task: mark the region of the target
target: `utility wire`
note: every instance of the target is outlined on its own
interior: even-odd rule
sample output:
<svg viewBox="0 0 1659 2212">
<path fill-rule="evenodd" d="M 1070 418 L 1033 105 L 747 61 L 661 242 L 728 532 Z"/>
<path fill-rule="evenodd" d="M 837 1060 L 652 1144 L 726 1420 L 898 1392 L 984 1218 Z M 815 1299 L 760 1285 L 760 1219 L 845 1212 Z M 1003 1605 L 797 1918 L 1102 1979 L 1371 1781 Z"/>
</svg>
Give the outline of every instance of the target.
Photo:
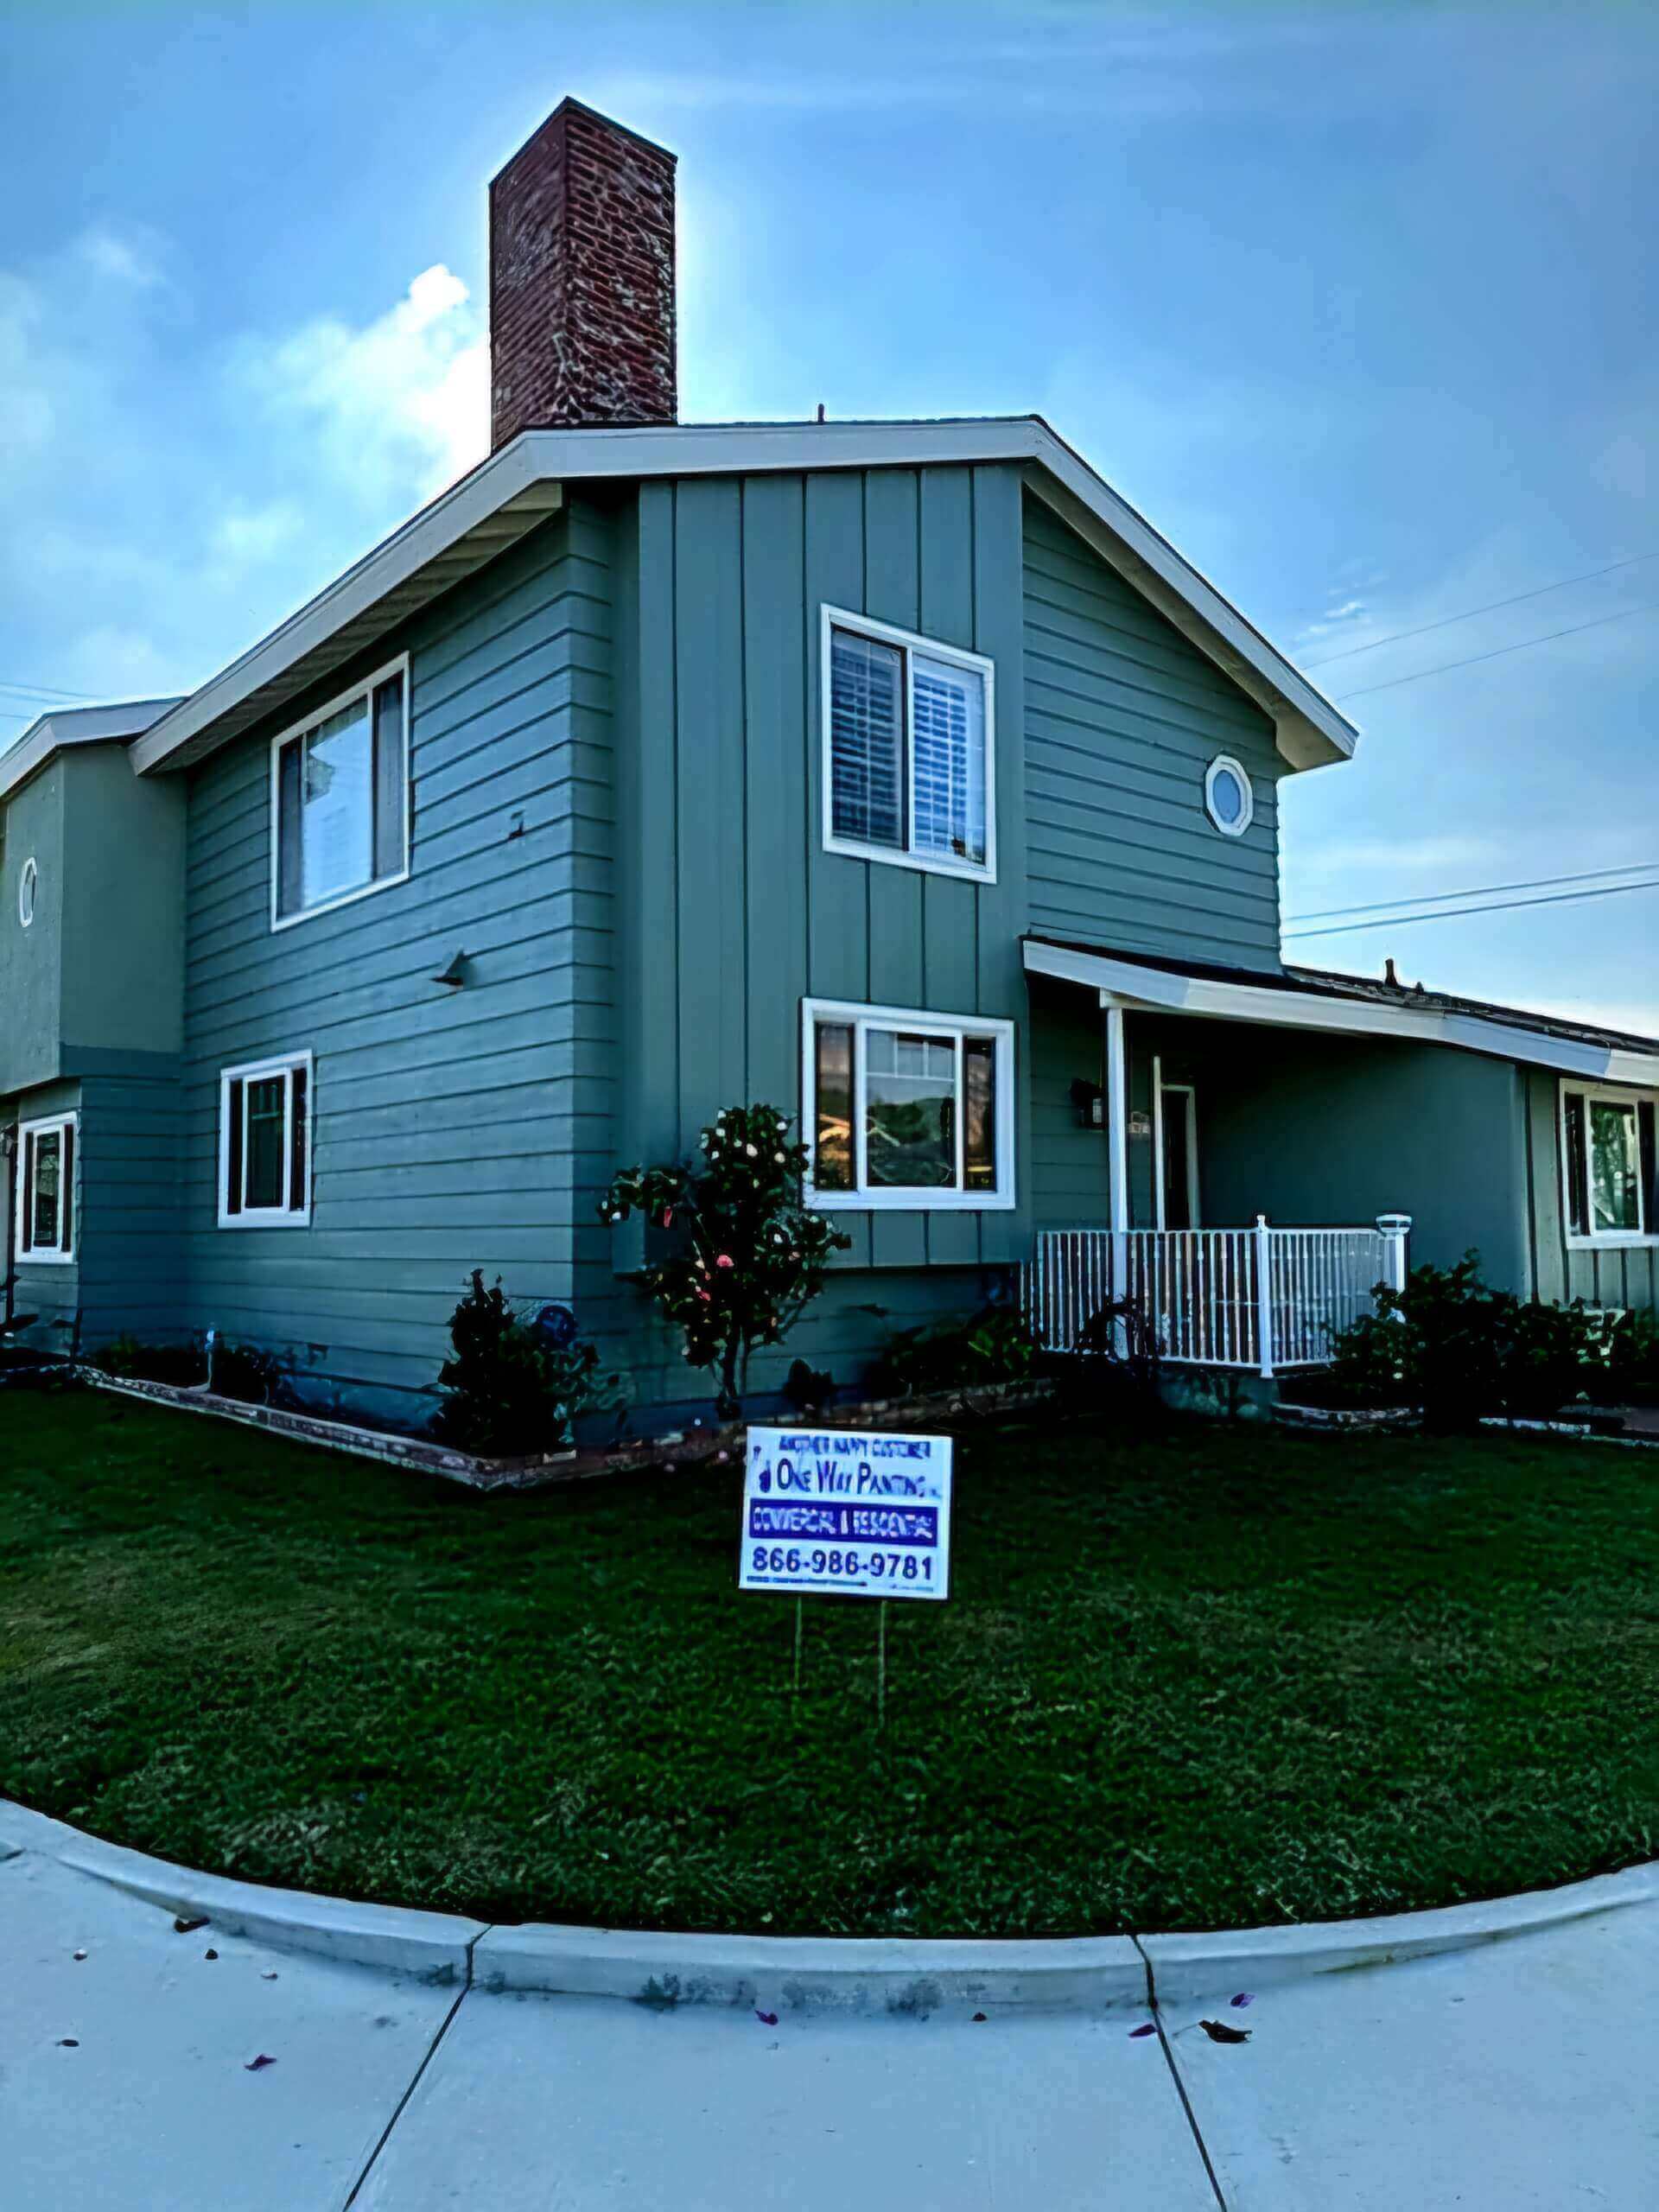
<svg viewBox="0 0 1659 2212">
<path fill-rule="evenodd" d="M 1543 896 L 1494 901 L 1488 904 L 1448 908 L 1438 912 L 1387 917 L 1370 922 L 1346 922 L 1326 927 L 1289 929 L 1281 932 L 1285 938 L 1350 933 L 1369 929 L 1389 928 L 1554 904 L 1590 900 L 1623 893 L 1659 888 L 1659 875 L 1634 882 L 1555 893 Z"/>
<path fill-rule="evenodd" d="M 1336 696 L 1336 703 L 1414 682 L 1431 676 L 1472 665 L 1548 642 L 1551 642 L 1654 609 L 1659 602 L 1647 602 L 1538 637 L 1519 641 L 1448 664 L 1440 664 Z"/>
<path fill-rule="evenodd" d="M 1473 899 L 1505 893 L 1528 891 L 1567 884 L 1600 880 L 1613 876 L 1659 869 L 1659 857 L 1649 861 L 1547 878 L 1522 880 L 1489 887 L 1471 887 L 1444 893 L 1427 893 L 1391 901 L 1369 901 L 1338 909 L 1320 910 L 1287 918 L 1286 926 L 1295 927 L 1312 922 L 1453 900 Z"/>
<path fill-rule="evenodd" d="M 1604 567 L 1407 630 L 1389 634 L 1300 664 L 1312 671 L 1337 661 L 1459 623 L 1491 611 L 1496 611 L 1659 557 L 1659 551 L 1641 556 L 1630 556 Z"/>
<path fill-rule="evenodd" d="M 20 696 L 38 697 L 72 704 L 88 702 L 92 695 L 80 694 L 10 679 L 0 679 L 0 690 Z"/>
</svg>

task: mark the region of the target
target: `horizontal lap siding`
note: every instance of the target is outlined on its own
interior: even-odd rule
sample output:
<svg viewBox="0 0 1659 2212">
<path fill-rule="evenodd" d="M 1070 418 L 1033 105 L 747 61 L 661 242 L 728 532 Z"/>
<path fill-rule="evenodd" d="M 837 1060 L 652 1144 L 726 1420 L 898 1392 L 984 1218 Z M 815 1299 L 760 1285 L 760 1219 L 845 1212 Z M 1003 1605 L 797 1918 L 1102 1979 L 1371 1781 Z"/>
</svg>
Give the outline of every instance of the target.
<svg viewBox="0 0 1659 2212">
<path fill-rule="evenodd" d="M 474 1266 L 521 1299 L 581 1298 L 596 1196 L 613 1155 L 612 521 L 606 511 L 577 502 L 374 653 L 375 665 L 405 646 L 411 655 L 411 874 L 410 881 L 277 933 L 270 930 L 269 726 L 198 771 L 191 795 L 182 1176 L 186 1300 L 192 1325 L 288 1352 L 313 1389 L 419 1422 L 448 1344 L 447 1319 Z M 315 1055 L 313 1221 L 306 1230 L 222 1230 L 216 1227 L 219 1071 L 228 1065 L 308 1047 Z M 435 982 L 458 951 L 468 959 L 462 988 Z"/>
<path fill-rule="evenodd" d="M 1028 866 L 1033 927 L 1125 949 L 1274 969 L 1280 966 L 1276 783 L 1280 767 L 1271 722 L 1234 684 L 1033 496 L 1026 499 L 1024 583 Z M 1255 820 L 1242 838 L 1224 837 L 1212 827 L 1204 809 L 1204 772 L 1221 752 L 1240 760 L 1255 785 Z"/>
</svg>

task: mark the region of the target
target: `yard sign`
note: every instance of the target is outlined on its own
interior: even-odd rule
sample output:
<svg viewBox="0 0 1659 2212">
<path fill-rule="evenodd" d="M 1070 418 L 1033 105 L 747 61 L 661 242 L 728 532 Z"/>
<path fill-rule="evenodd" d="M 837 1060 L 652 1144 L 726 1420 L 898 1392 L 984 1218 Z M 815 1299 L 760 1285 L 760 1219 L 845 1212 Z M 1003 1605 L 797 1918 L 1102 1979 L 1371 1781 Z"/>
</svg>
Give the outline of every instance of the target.
<svg viewBox="0 0 1659 2212">
<path fill-rule="evenodd" d="M 753 1427 L 747 1433 L 739 1584 L 743 1590 L 938 1599 L 947 1598 L 952 1445 L 947 1437 Z"/>
</svg>

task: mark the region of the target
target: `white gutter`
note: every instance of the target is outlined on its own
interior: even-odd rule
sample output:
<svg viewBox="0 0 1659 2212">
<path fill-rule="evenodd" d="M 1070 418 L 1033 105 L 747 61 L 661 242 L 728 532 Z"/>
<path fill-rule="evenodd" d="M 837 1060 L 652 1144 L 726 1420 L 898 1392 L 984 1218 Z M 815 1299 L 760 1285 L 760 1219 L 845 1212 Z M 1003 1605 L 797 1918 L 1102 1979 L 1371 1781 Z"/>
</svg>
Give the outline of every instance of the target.
<svg viewBox="0 0 1659 2212">
<path fill-rule="evenodd" d="M 761 423 L 525 432 L 500 449 L 146 734 L 131 752 L 138 772 L 183 766 L 211 751 L 317 677 L 403 616 L 489 557 L 557 505 L 565 485 L 678 476 L 1001 462 L 1023 465 L 1033 487 L 1273 716 L 1281 752 L 1294 768 L 1344 760 L 1354 751 L 1356 728 L 1147 523 L 1038 416 L 905 423 Z"/>
<path fill-rule="evenodd" d="M 1027 939 L 1023 948 L 1026 970 L 1092 988 L 1103 1007 L 1116 1001 L 1147 1010 L 1352 1035 L 1380 1036 L 1450 1046 L 1594 1079 L 1644 1087 L 1659 1087 L 1659 1050 L 1651 1054 L 1557 1037 L 1483 1018 L 1433 1008 L 1395 1007 L 1291 989 L 1233 982 L 1147 968 L 1108 954 L 1085 952 Z"/>
</svg>

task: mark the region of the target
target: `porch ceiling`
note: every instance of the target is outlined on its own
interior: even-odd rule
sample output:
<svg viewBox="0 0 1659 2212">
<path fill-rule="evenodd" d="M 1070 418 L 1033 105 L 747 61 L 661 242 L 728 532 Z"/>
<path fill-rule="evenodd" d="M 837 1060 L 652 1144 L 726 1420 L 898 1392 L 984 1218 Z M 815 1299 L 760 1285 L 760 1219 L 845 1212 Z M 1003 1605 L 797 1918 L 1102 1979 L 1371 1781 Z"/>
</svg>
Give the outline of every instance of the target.
<svg viewBox="0 0 1659 2212">
<path fill-rule="evenodd" d="M 1346 990 L 1338 980 L 1289 973 L 1274 976 L 1164 962 L 1029 935 L 1022 943 L 1026 971 L 1076 983 L 1097 993 L 1100 1004 L 1352 1035 L 1387 1037 L 1446 1045 L 1599 1080 L 1659 1087 L 1659 1042 L 1597 1037 L 1592 1032 L 1528 1026 L 1548 1019 L 1497 1007 L 1469 1008 L 1423 994 L 1421 1003 L 1385 1003 L 1359 978 Z"/>
</svg>

